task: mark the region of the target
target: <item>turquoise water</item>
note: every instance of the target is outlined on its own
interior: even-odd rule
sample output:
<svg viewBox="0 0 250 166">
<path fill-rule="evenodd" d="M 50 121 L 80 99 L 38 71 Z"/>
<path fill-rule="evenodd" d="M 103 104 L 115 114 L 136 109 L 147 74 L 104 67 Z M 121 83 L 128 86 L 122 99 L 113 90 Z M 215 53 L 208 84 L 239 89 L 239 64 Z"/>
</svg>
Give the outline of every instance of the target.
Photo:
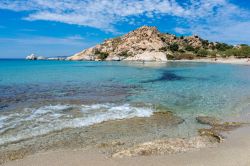
<svg viewBox="0 0 250 166">
<path fill-rule="evenodd" d="M 151 116 L 154 111 L 164 110 L 168 110 L 185 119 L 187 128 L 196 129 L 195 117 L 199 115 L 211 115 L 224 118 L 225 117 L 235 116 L 248 109 L 250 104 L 250 66 L 222 64 L 171 62 L 165 63 L 91 62 L 51 61 L 0 60 L 0 144 L 47 133 L 53 131 L 69 127 L 82 127 L 109 120 L 136 117 L 146 117 Z"/>
</svg>

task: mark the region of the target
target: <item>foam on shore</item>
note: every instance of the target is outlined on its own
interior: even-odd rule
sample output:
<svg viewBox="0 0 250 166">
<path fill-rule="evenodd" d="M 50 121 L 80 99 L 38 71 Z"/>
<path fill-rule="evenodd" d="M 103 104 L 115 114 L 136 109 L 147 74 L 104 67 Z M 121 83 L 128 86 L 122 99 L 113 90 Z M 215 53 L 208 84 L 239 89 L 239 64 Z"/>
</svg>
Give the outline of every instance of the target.
<svg viewBox="0 0 250 166">
<path fill-rule="evenodd" d="M 123 119 L 137 117 L 148 117 L 152 115 L 155 110 L 149 106 L 145 107 L 135 107 L 128 104 L 119 105 L 108 103 L 104 104 L 82 105 L 53 105 L 45 106 L 38 108 L 28 108 L 24 109 L 22 113 L 15 114 L 11 114 L 0 119 L 0 134 L 2 135 L 0 141 L 0 145 L 45 134 L 55 131 L 60 130 L 67 128 L 74 128 L 88 126 L 106 121 L 113 120 Z"/>
</svg>

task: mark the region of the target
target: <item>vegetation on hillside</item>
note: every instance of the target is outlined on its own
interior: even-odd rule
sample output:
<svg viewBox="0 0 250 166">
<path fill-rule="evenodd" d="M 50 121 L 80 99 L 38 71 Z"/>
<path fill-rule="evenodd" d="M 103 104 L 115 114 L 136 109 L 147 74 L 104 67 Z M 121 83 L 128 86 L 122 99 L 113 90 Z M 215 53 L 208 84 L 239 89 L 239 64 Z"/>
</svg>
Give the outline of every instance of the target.
<svg viewBox="0 0 250 166">
<path fill-rule="evenodd" d="M 231 45 L 224 43 L 216 42 L 212 42 L 203 39 L 196 35 L 188 36 L 178 36 L 168 33 L 160 33 L 155 26 L 153 27 L 144 26 L 140 28 L 120 37 L 105 40 L 102 44 L 98 45 L 98 47 L 91 48 L 84 51 L 81 54 L 82 57 L 86 56 L 86 59 L 97 60 L 106 60 L 109 55 L 111 58 L 118 56 L 119 59 L 125 59 L 144 52 L 164 52 L 168 59 L 184 59 L 207 58 L 227 57 L 246 58 L 250 58 L 250 46 L 244 44 L 236 46 Z M 75 58 L 83 59 L 79 58 L 79 54 L 78 53 Z"/>
<path fill-rule="evenodd" d="M 97 55 L 99 59 L 103 61 L 104 60 L 110 55 L 106 52 L 101 52 L 97 50 L 95 52 L 95 55 Z"/>
<path fill-rule="evenodd" d="M 201 40 L 202 45 L 199 47 L 193 47 L 191 44 L 190 46 L 187 40 L 181 36 L 180 39 L 184 39 L 183 40 L 185 44 L 181 43 L 175 43 L 171 44 L 167 47 L 164 47 L 160 48 L 160 51 L 165 51 L 165 52 L 169 51 L 172 53 L 167 53 L 167 58 L 170 59 L 175 60 L 184 59 L 205 58 L 227 57 L 246 58 L 250 58 L 250 46 L 243 44 L 236 46 L 229 45 L 225 43 L 221 43 L 215 42 L 217 43 L 210 42 L 207 40 Z"/>
</svg>

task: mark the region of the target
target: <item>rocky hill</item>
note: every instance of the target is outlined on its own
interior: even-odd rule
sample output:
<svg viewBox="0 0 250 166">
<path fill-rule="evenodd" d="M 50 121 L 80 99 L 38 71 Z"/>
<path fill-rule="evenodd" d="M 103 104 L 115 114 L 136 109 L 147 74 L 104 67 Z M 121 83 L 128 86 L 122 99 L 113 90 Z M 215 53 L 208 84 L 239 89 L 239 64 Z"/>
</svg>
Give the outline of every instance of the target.
<svg viewBox="0 0 250 166">
<path fill-rule="evenodd" d="M 67 58 L 67 60 L 112 60 L 116 61 L 120 60 L 143 61 L 166 61 L 169 59 L 193 59 L 199 57 L 212 57 L 221 56 L 223 51 L 235 48 L 234 47 L 223 43 L 211 42 L 203 39 L 196 35 L 183 37 L 185 36 L 178 37 L 172 34 L 164 33 L 159 32 L 156 27 L 143 26 L 123 36 L 111 39 L 106 40 L 102 43 L 90 48 L 84 50 L 74 55 Z"/>
</svg>

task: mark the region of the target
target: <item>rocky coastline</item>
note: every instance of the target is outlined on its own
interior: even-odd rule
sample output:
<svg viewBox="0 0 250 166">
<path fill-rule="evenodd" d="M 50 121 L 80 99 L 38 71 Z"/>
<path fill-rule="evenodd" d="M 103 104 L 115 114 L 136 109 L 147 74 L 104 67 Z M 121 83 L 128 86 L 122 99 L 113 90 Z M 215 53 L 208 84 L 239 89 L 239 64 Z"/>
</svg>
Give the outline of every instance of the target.
<svg viewBox="0 0 250 166">
<path fill-rule="evenodd" d="M 156 27 L 143 26 L 122 36 L 111 39 L 107 39 L 102 43 L 87 49 L 68 57 L 54 57 L 48 58 L 41 56 L 37 56 L 32 54 L 26 57 L 26 60 L 59 60 L 82 61 L 131 61 L 154 62 L 166 62 L 170 60 L 174 60 L 178 61 L 183 60 L 195 61 L 197 60 L 204 59 L 207 61 L 215 61 L 219 59 L 227 61 L 227 59 L 235 59 L 236 61 L 240 60 L 249 62 L 250 54 L 250 46 L 244 44 L 238 45 L 233 46 L 225 43 L 213 42 L 207 41 L 196 35 L 188 36 L 177 36 L 172 34 L 159 32 Z"/>
<path fill-rule="evenodd" d="M 148 61 L 165 62 L 169 60 L 193 60 L 206 58 L 207 59 L 215 59 L 220 58 L 225 59 L 229 57 L 237 59 L 246 58 L 250 58 L 250 46 L 244 44 L 235 46 L 224 43 L 215 42 L 211 42 L 203 39 L 197 35 L 187 36 L 177 36 L 172 34 L 159 32 L 156 27 L 143 26 L 131 32 L 120 37 L 115 38 L 106 40 L 102 43 L 90 48 L 86 49 L 67 58 L 65 60 L 88 61 Z"/>
</svg>

